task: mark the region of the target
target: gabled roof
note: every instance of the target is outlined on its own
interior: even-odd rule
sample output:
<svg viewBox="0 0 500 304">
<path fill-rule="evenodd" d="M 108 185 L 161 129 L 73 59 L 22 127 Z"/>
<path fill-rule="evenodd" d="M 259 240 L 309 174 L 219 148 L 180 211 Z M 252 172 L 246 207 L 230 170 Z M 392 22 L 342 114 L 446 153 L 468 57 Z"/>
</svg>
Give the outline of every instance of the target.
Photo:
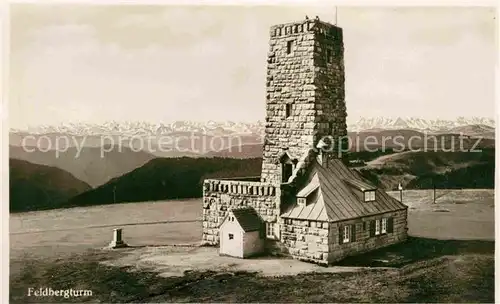
<svg viewBox="0 0 500 304">
<path fill-rule="evenodd" d="M 299 205 L 295 203 L 288 207 L 281 216 L 285 218 L 305 219 L 310 220 L 334 222 L 388 212 L 406 209 L 405 205 L 390 196 L 384 191 L 380 189 L 376 189 L 376 196 L 375 201 L 365 202 L 363 197 L 357 194 L 345 180 L 354 181 L 359 184 L 370 185 L 359 173 L 349 168 L 339 159 L 329 159 L 327 166 L 322 166 L 315 159 L 311 162 L 305 176 L 305 181 L 299 189 L 299 193 L 304 189 L 308 188 L 310 183 L 313 182 L 314 176 L 317 176 L 319 183 L 318 193 L 315 202 L 311 202 L 304 206 Z"/>
<path fill-rule="evenodd" d="M 260 217 L 254 209 L 250 207 L 240 208 L 232 209 L 231 211 L 237 221 L 241 227 L 245 232 L 257 231 L 261 229 L 263 223 Z M 227 218 L 227 215 L 226 218 L 223 222 L 224 223 Z"/>
</svg>

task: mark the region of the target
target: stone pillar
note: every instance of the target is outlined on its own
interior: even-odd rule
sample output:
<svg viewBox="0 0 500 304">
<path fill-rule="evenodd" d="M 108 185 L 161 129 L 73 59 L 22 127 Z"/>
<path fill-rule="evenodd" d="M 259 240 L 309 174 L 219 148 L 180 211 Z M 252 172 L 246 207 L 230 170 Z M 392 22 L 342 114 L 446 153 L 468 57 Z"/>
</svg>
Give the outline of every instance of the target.
<svg viewBox="0 0 500 304">
<path fill-rule="evenodd" d="M 109 245 L 110 248 L 118 248 L 127 247 L 127 244 L 123 242 L 122 235 L 122 229 L 120 228 L 115 228 L 113 232 L 113 239 Z"/>
</svg>

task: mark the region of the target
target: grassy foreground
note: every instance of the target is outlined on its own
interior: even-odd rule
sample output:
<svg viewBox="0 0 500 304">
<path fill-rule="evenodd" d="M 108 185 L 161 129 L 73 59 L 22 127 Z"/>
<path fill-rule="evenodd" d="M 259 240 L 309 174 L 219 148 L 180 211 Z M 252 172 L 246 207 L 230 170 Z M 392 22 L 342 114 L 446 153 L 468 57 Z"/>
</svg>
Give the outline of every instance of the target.
<svg viewBox="0 0 500 304">
<path fill-rule="evenodd" d="M 365 256 L 366 261 L 376 257 L 385 258 L 397 252 L 401 253 L 400 257 L 410 257 L 402 263 L 399 257 L 397 263 L 384 266 L 395 266 L 399 268 L 370 268 L 358 273 L 309 274 L 281 277 L 263 277 L 253 273 L 242 272 L 232 273 L 202 272 L 188 272 L 182 277 L 162 278 L 155 273 L 138 271 L 130 268 L 121 268 L 101 265 L 100 261 L 111 259 L 122 253 L 93 251 L 57 260 L 47 260 L 25 259 L 18 263 L 11 261 L 11 267 L 20 266 L 11 273 L 10 299 L 12 303 L 46 302 L 456 302 L 494 302 L 494 242 L 443 241 L 411 239 L 406 246 L 395 247 Z M 92 290 L 93 296 L 72 298 L 54 297 L 40 298 L 27 296 L 27 289 L 31 288 L 49 287 L 56 289 L 83 289 Z M 347 264 L 362 264 L 363 259 L 359 258 Z"/>
</svg>

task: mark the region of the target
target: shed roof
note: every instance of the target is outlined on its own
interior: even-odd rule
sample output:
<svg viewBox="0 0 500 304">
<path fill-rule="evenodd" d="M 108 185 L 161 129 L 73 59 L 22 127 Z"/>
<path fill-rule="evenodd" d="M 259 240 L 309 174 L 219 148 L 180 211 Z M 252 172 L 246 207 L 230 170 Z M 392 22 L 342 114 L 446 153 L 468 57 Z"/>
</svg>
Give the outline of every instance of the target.
<svg viewBox="0 0 500 304">
<path fill-rule="evenodd" d="M 356 188 L 361 191 L 367 191 L 376 190 L 376 187 L 370 183 L 366 182 L 362 180 L 349 178 L 343 180 L 351 186 Z"/>
<path fill-rule="evenodd" d="M 375 201 L 365 202 L 363 197 L 356 194 L 352 186 L 345 182 L 347 180 L 356 182 L 365 186 L 371 185 L 357 172 L 349 168 L 339 159 L 330 159 L 327 166 L 322 166 L 315 160 L 310 164 L 305 177 L 305 183 L 297 190 L 307 189 L 314 179 L 314 175 L 318 177 L 319 185 L 317 200 L 305 206 L 295 203 L 288 207 L 281 216 L 287 218 L 334 222 L 388 212 L 406 209 L 406 206 L 380 189 L 374 189 L 376 193 Z"/>
<path fill-rule="evenodd" d="M 306 197 L 319 187 L 320 183 L 317 175 L 318 174 L 314 175 L 311 181 L 297 194 L 297 197 Z"/>
<path fill-rule="evenodd" d="M 243 230 L 246 232 L 256 231 L 261 229 L 263 223 L 260 217 L 254 209 L 250 207 L 241 208 L 233 209 L 231 211 L 237 221 Z"/>
</svg>

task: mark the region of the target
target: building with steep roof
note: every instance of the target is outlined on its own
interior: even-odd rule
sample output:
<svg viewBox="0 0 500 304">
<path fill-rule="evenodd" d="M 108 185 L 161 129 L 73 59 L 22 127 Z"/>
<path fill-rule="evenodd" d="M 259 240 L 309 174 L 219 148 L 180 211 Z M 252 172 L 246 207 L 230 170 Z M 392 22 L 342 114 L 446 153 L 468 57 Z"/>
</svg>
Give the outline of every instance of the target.
<svg viewBox="0 0 500 304">
<path fill-rule="evenodd" d="M 260 254 L 264 251 L 265 242 L 263 236 L 264 227 L 263 222 L 257 212 L 252 207 L 241 207 L 239 208 L 235 208 L 228 212 L 219 229 L 220 233 L 220 254 L 225 255 L 242 258 L 244 258 Z"/>
<path fill-rule="evenodd" d="M 407 207 L 367 181 L 356 171 L 346 166 L 344 160 L 347 136 L 343 54 L 344 50 L 342 28 L 316 19 L 307 19 L 302 21 L 272 26 L 270 32 L 266 87 L 266 123 L 261 176 L 236 180 L 210 179 L 204 181 L 203 197 L 203 242 L 210 244 L 225 244 L 226 235 L 221 232 L 221 223 L 226 222 L 228 214 L 239 208 L 252 208 L 262 222 L 263 235 L 267 244 L 299 259 L 327 265 L 348 256 L 375 249 L 406 240 L 407 236 Z"/>
</svg>

